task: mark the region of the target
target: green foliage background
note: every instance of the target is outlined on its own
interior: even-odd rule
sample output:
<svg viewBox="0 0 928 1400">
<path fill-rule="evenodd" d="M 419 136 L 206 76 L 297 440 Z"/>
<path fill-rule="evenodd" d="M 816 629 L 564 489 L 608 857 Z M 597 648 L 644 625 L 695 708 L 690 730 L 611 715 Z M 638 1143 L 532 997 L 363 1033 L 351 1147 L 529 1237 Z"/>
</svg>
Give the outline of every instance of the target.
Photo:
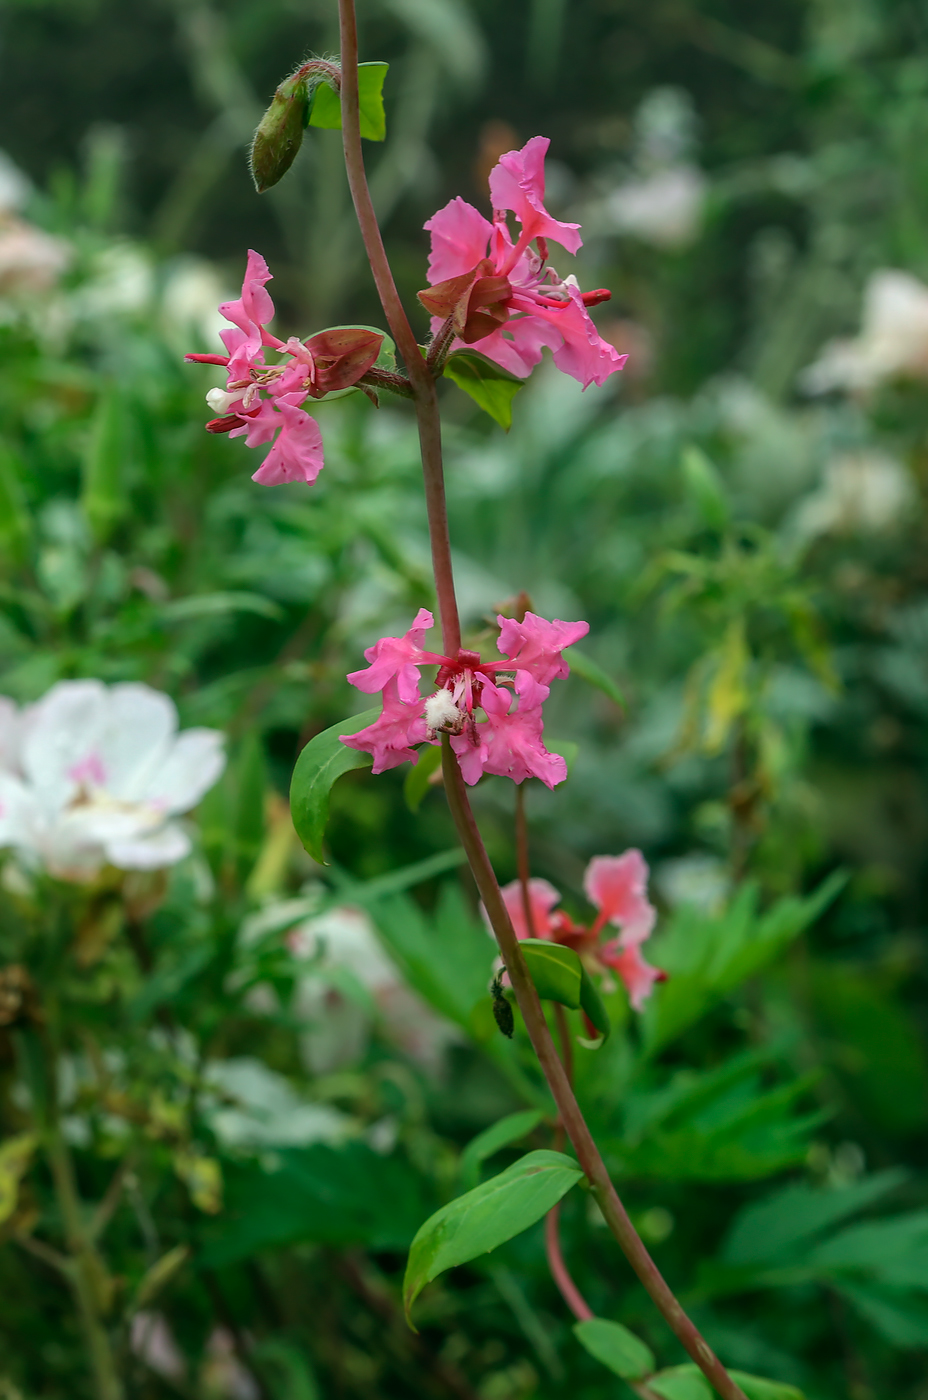
<svg viewBox="0 0 928 1400">
<path fill-rule="evenodd" d="M 661 917 L 652 958 L 671 975 L 640 1020 L 610 993 L 616 1035 L 600 1052 L 575 1051 L 579 1094 L 645 1241 L 726 1363 L 800 1387 L 809 1400 L 924 1400 L 928 1321 L 926 906 L 928 639 L 925 382 L 897 378 L 870 395 L 806 395 L 799 376 L 830 337 L 855 332 L 866 278 L 885 266 L 928 278 L 928 39 L 922 7 L 896 0 L 625 4 L 624 0 L 365 0 L 361 56 L 389 60 L 386 146 L 369 150 L 375 196 L 407 303 L 426 279 L 424 219 L 456 192 L 483 206 L 484 175 L 498 152 L 539 132 L 552 136 L 551 205 L 590 234 L 576 267 L 584 285 L 613 288 L 598 323 L 632 352 L 619 383 L 585 393 L 545 365 L 517 396 L 507 436 L 447 384 L 449 497 L 463 608 L 472 637 L 489 647 L 494 606 L 526 589 L 540 614 L 590 619 L 589 654 L 620 683 L 624 708 L 574 675 L 551 700 L 550 735 L 580 745 L 565 787 L 528 793 L 534 867 L 580 916 L 585 860 L 638 844 L 652 866 Z M 60 1093 L 85 1198 L 98 1201 L 124 1157 L 129 1175 L 103 1243 L 118 1285 L 114 1314 L 131 1396 L 605 1398 L 629 1391 L 581 1349 L 546 1268 L 539 1227 L 428 1286 L 407 1331 L 399 1298 L 406 1248 L 427 1214 L 529 1148 L 550 1147 L 549 1104 L 525 1043 L 495 1034 L 488 991 L 492 956 L 439 791 L 403 795 L 403 774 L 349 773 L 333 791 L 329 868 L 313 864 L 291 836 L 284 795 L 305 740 L 363 705 L 344 680 L 369 642 L 432 602 L 414 423 L 403 408 L 350 399 L 319 406 L 328 464 L 313 490 L 253 486 L 254 453 L 202 431 L 210 371 L 182 364 L 184 349 L 212 349 L 209 308 L 238 283 L 249 245 L 265 253 L 285 333 L 380 319 L 351 222 L 336 133 L 312 130 L 289 178 L 262 199 L 252 193 L 242 149 L 273 86 L 304 54 L 338 48 L 329 0 L 4 1 L 0 6 L 0 145 L 35 182 L 25 216 L 73 248 L 59 287 L 37 294 L 0 282 L 0 692 L 30 702 L 60 678 L 142 679 L 173 694 L 184 722 L 226 729 L 231 766 L 197 814 L 197 855 L 173 870 L 160 904 L 137 915 L 105 889 L 71 910 L 56 974 L 68 1075 Z M 0 1223 L 0 1395 L 31 1400 L 89 1395 L 70 1297 L 53 1271 L 13 1236 L 60 1234 L 46 1169 L 2 1154 L 31 1124 L 23 1071 L 36 1030 L 23 1020 L 0 1031 Z M 577 1190 L 563 1205 L 564 1252 L 595 1311 L 633 1327 L 668 1368 L 683 1358 Z M 670 248 L 619 233 L 608 202 L 621 181 L 648 173 L 660 132 L 707 180 L 701 223 Z M 366 912 L 413 999 L 391 1010 L 322 947 L 307 959 L 287 932 L 346 905 Z M 891 458 L 908 486 L 894 515 L 854 498 L 827 530 L 802 530 L 837 458 Z M 22 963 L 44 987 L 53 889 L 30 899 L 3 883 L 0 968 Z M 501 878 L 514 876 L 511 786 L 489 779 L 474 795 Z M 146 1362 L 132 1310 L 168 1326 L 182 1363 L 171 1377 Z M 498 1119 L 518 1112 L 521 1135 L 464 1150 Z M 342 1048 L 329 1058 L 304 1051 L 313 1025 Z"/>
</svg>

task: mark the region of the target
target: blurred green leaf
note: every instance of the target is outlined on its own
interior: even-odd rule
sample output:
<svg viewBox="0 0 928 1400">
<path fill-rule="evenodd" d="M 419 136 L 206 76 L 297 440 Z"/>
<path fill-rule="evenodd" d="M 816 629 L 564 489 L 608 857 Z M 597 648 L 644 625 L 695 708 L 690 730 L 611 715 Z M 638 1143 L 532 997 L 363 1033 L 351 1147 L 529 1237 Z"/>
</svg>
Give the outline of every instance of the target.
<svg viewBox="0 0 928 1400">
<path fill-rule="evenodd" d="M 409 810 L 415 813 L 432 785 L 429 779 L 441 769 L 442 754 L 441 747 L 434 745 L 427 745 L 418 750 L 418 762 L 411 767 L 404 780 L 404 797 Z"/>
<path fill-rule="evenodd" d="M 502 1148 L 519 1141 L 530 1134 L 542 1122 L 543 1114 L 536 1110 L 524 1110 L 506 1116 L 479 1134 L 468 1143 L 461 1155 L 459 1166 L 459 1176 L 462 1187 L 467 1191 L 478 1184 L 480 1164 Z"/>
<path fill-rule="evenodd" d="M 330 791 L 335 781 L 346 772 L 371 765 L 371 755 L 351 748 L 341 742 L 341 736 L 351 735 L 373 723 L 380 713 L 380 709 L 372 709 L 361 714 L 339 722 L 314 737 L 300 752 L 291 780 L 290 803 L 294 827 L 305 848 L 317 863 L 324 864 L 323 840 L 328 819 Z"/>
<path fill-rule="evenodd" d="M 238 613 L 249 613 L 278 621 L 283 615 L 282 610 L 278 604 L 263 596 L 245 591 L 226 591 L 193 595 L 172 600 L 161 605 L 157 611 L 164 622 L 178 622 Z"/>
<path fill-rule="evenodd" d="M 614 680 L 590 656 L 574 647 L 570 647 L 565 651 L 565 656 L 569 663 L 571 671 L 592 686 L 605 694 L 619 706 L 625 709 L 626 703 L 623 693 Z"/>
<path fill-rule="evenodd" d="M 611 1032 L 611 1021 L 602 999 L 585 966 L 581 962 L 580 1006 L 599 1034 L 599 1040 L 592 1042 L 581 1038 L 581 1043 L 588 1048 L 599 1048 L 609 1036 Z"/>
<path fill-rule="evenodd" d="M 129 504 L 125 484 L 125 471 L 127 448 L 127 424 L 123 393 L 114 387 L 106 391 L 101 397 L 92 421 L 88 448 L 84 458 L 81 503 L 85 516 L 98 543 L 105 543 L 116 525 L 126 512 Z"/>
<path fill-rule="evenodd" d="M 574 1324 L 573 1331 L 581 1345 L 598 1361 L 623 1379 L 643 1379 L 655 1368 L 655 1360 L 652 1352 L 637 1336 L 619 1323 L 602 1318 L 589 1318 Z"/>
<path fill-rule="evenodd" d="M 466 1262 L 494 1249 L 535 1223 L 583 1177 L 583 1171 L 574 1160 L 557 1152 L 537 1151 L 528 1154 L 505 1171 L 443 1207 L 420 1228 L 411 1246 L 404 1284 L 404 1306 L 408 1321 L 413 1302 L 426 1284 L 447 1269 Z"/>
<path fill-rule="evenodd" d="M 20 462 L 4 442 L 0 439 L 0 555 L 5 563 L 21 563 L 32 532 L 32 523 L 22 486 Z"/>
<path fill-rule="evenodd" d="M 706 454 L 698 447 L 691 445 L 684 449 L 681 465 L 687 489 L 704 523 L 708 528 L 718 531 L 723 531 L 730 521 L 730 509 L 724 486 L 717 470 Z"/>
</svg>

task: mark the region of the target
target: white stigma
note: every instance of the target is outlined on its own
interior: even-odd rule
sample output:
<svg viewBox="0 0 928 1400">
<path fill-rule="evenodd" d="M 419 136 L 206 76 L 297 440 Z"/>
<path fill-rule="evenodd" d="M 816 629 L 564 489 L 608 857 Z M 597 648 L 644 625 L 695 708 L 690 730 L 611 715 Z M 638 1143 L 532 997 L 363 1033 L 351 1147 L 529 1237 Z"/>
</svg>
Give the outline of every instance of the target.
<svg viewBox="0 0 928 1400">
<path fill-rule="evenodd" d="M 216 386 L 206 394 L 206 401 L 211 410 L 219 415 L 228 414 L 231 404 L 241 395 L 234 395 Z"/>
<path fill-rule="evenodd" d="M 425 718 L 428 729 L 433 734 L 437 731 L 459 733 L 463 730 L 464 716 L 455 703 L 450 692 L 446 689 L 441 689 L 427 699 L 425 705 Z"/>
</svg>

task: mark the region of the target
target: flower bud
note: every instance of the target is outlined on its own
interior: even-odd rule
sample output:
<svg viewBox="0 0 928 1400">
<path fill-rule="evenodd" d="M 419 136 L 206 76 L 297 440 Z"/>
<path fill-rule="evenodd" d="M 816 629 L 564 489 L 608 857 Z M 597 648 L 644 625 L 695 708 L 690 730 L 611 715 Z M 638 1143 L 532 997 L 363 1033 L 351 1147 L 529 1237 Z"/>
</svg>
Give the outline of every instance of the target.
<svg viewBox="0 0 928 1400">
<path fill-rule="evenodd" d="M 308 86 L 305 73 L 298 73 L 280 84 L 255 133 L 250 156 L 250 168 L 257 191 L 261 194 L 277 183 L 287 171 L 298 153 L 302 141 L 308 110 Z"/>
</svg>

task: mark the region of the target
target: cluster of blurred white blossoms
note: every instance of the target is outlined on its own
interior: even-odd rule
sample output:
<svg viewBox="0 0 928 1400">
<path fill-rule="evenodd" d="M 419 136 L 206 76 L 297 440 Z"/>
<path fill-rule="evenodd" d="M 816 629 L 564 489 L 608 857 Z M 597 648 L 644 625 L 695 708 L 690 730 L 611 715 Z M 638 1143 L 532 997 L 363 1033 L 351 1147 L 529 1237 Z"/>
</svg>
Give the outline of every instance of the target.
<svg viewBox="0 0 928 1400">
<path fill-rule="evenodd" d="M 54 285 L 71 260 L 72 250 L 67 242 L 46 233 L 24 219 L 19 212 L 31 195 L 31 183 L 4 152 L 0 151 L 0 301 L 8 297 L 22 297 L 47 290 Z"/>
<path fill-rule="evenodd" d="M 917 504 L 917 491 L 912 474 L 904 463 L 885 453 L 871 448 L 837 454 L 826 463 L 821 485 L 799 502 L 792 520 L 793 528 L 801 539 L 808 540 L 821 535 L 878 534 L 903 524 Z"/>
<path fill-rule="evenodd" d="M 865 393 L 894 378 L 901 377 L 928 379 L 928 287 L 913 275 L 899 270 L 883 269 L 872 274 L 864 290 L 860 333 L 855 338 L 834 340 L 827 344 L 817 360 L 802 373 L 801 383 L 807 392 L 815 394 L 836 390 Z"/>
<path fill-rule="evenodd" d="M 172 865 L 190 852 L 191 838 L 176 818 L 192 809 L 219 777 L 225 765 L 222 733 L 202 727 L 178 732 L 178 712 L 169 697 L 141 683 L 107 685 L 97 680 L 59 681 L 40 701 L 20 709 L 7 697 L 0 697 L 0 847 L 12 848 L 25 868 L 42 869 L 60 879 L 81 882 L 93 880 L 107 864 L 123 870 L 153 870 Z"/>
</svg>

